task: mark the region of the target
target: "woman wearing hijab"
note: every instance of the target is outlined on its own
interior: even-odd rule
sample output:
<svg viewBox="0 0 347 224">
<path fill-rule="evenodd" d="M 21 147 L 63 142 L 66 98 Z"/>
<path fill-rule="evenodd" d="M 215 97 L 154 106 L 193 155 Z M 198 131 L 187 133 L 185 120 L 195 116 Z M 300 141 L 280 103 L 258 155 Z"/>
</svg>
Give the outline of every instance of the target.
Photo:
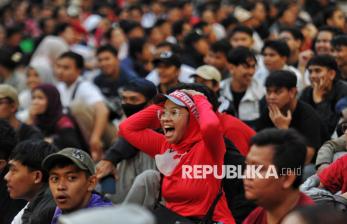
<svg viewBox="0 0 347 224">
<path fill-rule="evenodd" d="M 60 98 L 60 94 L 56 87 L 50 84 L 42 84 L 33 89 L 32 94 L 32 103 L 30 109 L 30 114 L 29 118 L 28 123 L 36 125 L 42 132 L 44 134 L 45 140 L 54 144 L 60 149 L 64 148 L 69 147 L 81 148 L 86 149 L 78 128 L 73 120 L 70 115 L 63 114 L 63 110 Z"/>
<path fill-rule="evenodd" d="M 191 90 L 177 90 L 169 95 L 165 95 L 166 101 L 160 105 L 152 105 L 130 117 L 120 125 L 120 135 L 124 137 L 129 143 L 153 157 L 155 157 L 156 164 L 159 171 L 164 175 L 162 185 L 162 195 L 166 203 L 165 206 L 172 211 L 184 217 L 191 217 L 201 219 L 205 216 L 212 203 L 218 194 L 221 184 L 221 180 L 216 178 L 212 175 L 207 175 L 205 179 L 182 178 L 182 166 L 185 165 L 217 165 L 219 168 L 223 164 L 225 151 L 226 151 L 218 117 L 213 111 L 211 105 L 207 100 L 205 96 L 198 92 Z M 214 210 L 213 221 L 229 224 L 235 222 L 228 208 L 224 194 L 219 200 Z M 153 130 L 160 120 L 164 134 L 157 133 Z"/>
</svg>

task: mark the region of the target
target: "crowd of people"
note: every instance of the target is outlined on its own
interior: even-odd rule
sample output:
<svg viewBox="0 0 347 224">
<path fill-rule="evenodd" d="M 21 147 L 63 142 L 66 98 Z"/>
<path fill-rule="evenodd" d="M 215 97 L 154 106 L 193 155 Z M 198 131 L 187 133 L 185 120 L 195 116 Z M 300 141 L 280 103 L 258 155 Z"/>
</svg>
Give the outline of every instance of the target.
<svg viewBox="0 0 347 224">
<path fill-rule="evenodd" d="M 231 224 L 235 223 L 256 224 L 298 223 L 302 224 L 347 223 L 347 45 L 347 30 L 346 13 L 336 0 L 285 0 L 281 1 L 261 0 L 229 1 L 207 0 L 112 0 L 13 0 L 0 2 L 0 224 L 66 224 L 89 223 L 170 224 L 178 223 Z M 230 178 L 203 174 L 204 178 L 183 178 L 187 167 L 210 166 L 222 173 L 224 165 L 238 167 L 240 176 Z M 279 176 L 260 177 L 246 175 L 253 166 L 260 167 L 259 173 L 264 174 L 273 167 Z M 338 201 L 340 206 L 330 206 Z"/>
</svg>

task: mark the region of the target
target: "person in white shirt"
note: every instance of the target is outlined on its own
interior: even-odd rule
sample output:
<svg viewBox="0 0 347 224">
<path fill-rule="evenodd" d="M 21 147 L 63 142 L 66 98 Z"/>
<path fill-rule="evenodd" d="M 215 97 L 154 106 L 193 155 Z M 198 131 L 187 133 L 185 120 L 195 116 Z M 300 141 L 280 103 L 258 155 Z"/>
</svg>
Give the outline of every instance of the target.
<svg viewBox="0 0 347 224">
<path fill-rule="evenodd" d="M 84 80 L 80 75 L 84 67 L 84 61 L 82 56 L 76 53 L 70 51 L 62 54 L 58 59 L 56 63 L 55 72 L 57 78 L 60 82 L 57 87 L 61 95 L 61 100 L 64 107 L 69 108 L 72 114 L 75 117 L 84 136 L 88 140 L 90 149 L 89 149 L 93 159 L 97 161 L 101 159 L 103 154 L 103 145 L 105 146 L 111 143 L 106 141 L 102 142 L 102 138 L 107 128 L 109 111 L 104 101 L 104 99 L 98 88 L 90 82 Z M 92 109 L 92 113 L 86 112 L 91 109 Z M 110 133 L 110 135 L 114 135 L 117 133 Z"/>
</svg>

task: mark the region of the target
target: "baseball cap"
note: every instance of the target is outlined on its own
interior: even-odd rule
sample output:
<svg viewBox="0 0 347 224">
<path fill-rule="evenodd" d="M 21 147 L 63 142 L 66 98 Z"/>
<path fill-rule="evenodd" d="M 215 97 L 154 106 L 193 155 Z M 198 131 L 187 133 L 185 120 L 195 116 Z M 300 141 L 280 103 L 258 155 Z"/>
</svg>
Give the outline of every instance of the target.
<svg viewBox="0 0 347 224">
<path fill-rule="evenodd" d="M 0 84 L 0 98 L 8 98 L 15 102 L 17 106 L 18 104 L 19 106 L 18 94 L 17 90 L 13 87 L 11 85 L 5 84 Z"/>
<path fill-rule="evenodd" d="M 176 90 L 168 95 L 164 94 L 162 95 L 177 105 L 182 107 L 186 107 L 197 119 L 198 117 L 198 112 L 195 104 L 191 97 L 186 93 L 182 91 L 178 90 Z"/>
<path fill-rule="evenodd" d="M 122 90 L 127 91 L 125 90 L 137 92 L 142 94 L 149 100 L 156 96 L 157 92 L 157 88 L 156 87 L 151 81 L 141 78 L 137 78 L 132 80 L 122 88 L 124 89 Z"/>
<path fill-rule="evenodd" d="M 173 65 L 178 68 L 181 66 L 181 61 L 178 56 L 178 55 L 174 53 L 171 51 L 167 51 L 160 53 L 158 57 L 153 60 L 154 65 L 157 66 L 161 63 L 168 65 Z"/>
<path fill-rule="evenodd" d="M 198 76 L 206 80 L 214 80 L 218 82 L 222 81 L 221 80 L 221 75 L 219 71 L 213 66 L 208 65 L 205 65 L 198 67 L 193 75 L 190 76 Z"/>
<path fill-rule="evenodd" d="M 241 23 L 246 21 L 252 18 L 252 13 L 247 10 L 241 7 L 237 6 L 234 10 L 234 16 L 240 23 L 241 21 Z"/>
<path fill-rule="evenodd" d="M 56 161 L 60 159 L 65 158 L 70 160 L 79 168 L 83 170 L 88 171 L 91 175 L 95 174 L 95 165 L 93 161 L 89 155 L 84 151 L 79 149 L 73 148 L 66 148 L 56 153 L 50 155 L 45 158 L 42 162 L 42 167 L 47 170 L 51 169 L 55 164 Z"/>
</svg>

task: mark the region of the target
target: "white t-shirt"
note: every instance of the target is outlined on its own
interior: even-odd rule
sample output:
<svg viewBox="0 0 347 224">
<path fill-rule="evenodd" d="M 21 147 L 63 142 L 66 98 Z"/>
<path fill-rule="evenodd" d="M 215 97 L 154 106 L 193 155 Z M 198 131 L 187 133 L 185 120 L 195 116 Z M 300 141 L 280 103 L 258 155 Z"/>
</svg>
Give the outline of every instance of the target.
<svg viewBox="0 0 347 224">
<path fill-rule="evenodd" d="M 69 107 L 72 101 L 75 100 L 84 103 L 89 106 L 93 105 L 98 102 L 104 101 L 104 99 L 99 89 L 92 83 L 88 81 L 83 80 L 83 78 L 79 77 L 71 86 L 67 86 L 65 83 L 61 82 L 58 83 L 57 86 L 61 96 L 61 100 L 63 107 Z M 74 91 L 75 92 L 75 96 L 73 98 L 73 96 Z M 76 88 L 77 85 L 77 90 Z"/>
</svg>

